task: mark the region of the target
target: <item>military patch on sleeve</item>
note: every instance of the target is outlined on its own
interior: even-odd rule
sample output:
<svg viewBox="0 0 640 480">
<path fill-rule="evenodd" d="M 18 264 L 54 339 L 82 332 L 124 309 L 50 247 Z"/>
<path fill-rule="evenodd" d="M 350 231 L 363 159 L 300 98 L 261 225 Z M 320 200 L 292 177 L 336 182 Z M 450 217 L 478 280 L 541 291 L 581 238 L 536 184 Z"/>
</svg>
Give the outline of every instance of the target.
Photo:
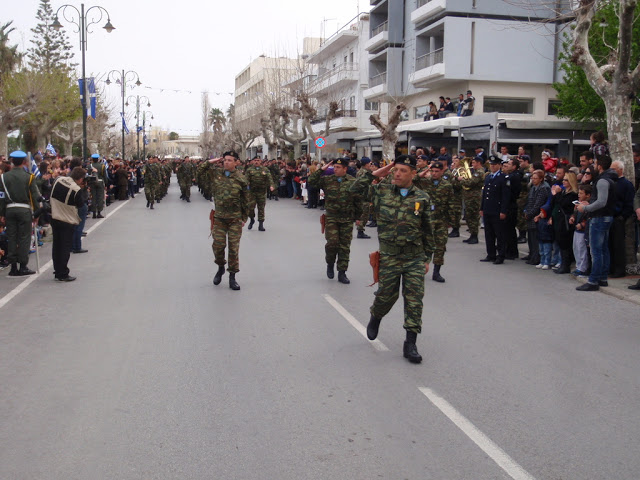
<svg viewBox="0 0 640 480">
<path fill-rule="evenodd" d="M 0 192 L 0 199 L 4 199 L 5 197 L 5 192 L 1 191 Z"/>
</svg>

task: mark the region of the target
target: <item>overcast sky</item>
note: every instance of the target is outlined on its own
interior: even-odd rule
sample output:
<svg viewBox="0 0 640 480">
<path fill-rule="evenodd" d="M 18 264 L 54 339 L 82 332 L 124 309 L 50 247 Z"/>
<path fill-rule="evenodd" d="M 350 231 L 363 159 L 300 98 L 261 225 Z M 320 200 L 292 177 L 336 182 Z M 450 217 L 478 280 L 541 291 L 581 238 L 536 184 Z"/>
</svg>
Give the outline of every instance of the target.
<svg viewBox="0 0 640 480">
<path fill-rule="evenodd" d="M 127 84 L 127 95 L 146 95 L 150 100 L 154 119 L 151 124 L 187 135 L 197 135 L 201 130 L 201 92 L 209 90 L 211 106 L 225 110 L 233 100 L 234 78 L 251 60 L 262 54 L 296 56 L 304 37 L 320 37 L 323 23 L 326 38 L 355 17 L 359 11 L 369 11 L 370 3 L 364 0 L 325 0 L 316 3 L 299 0 L 266 1 L 262 0 L 227 1 L 167 0 L 103 0 L 98 3 L 85 3 L 85 10 L 96 4 L 106 8 L 116 30 L 109 34 L 101 28 L 107 20 L 91 27 L 86 55 L 86 72 L 104 80 L 112 69 L 138 72 L 142 87 L 130 89 Z M 2 1 L 0 24 L 13 20 L 16 31 L 10 35 L 10 44 L 17 44 L 24 51 L 29 48 L 39 0 Z M 73 31 L 75 26 L 62 20 L 74 50 L 78 65 L 81 58 L 78 34 Z M 111 98 L 121 104 L 119 85 L 103 86 Z M 51 4 L 54 11 L 65 3 L 53 0 Z M 134 106 L 127 109 L 128 114 L 134 111 Z M 80 8 L 80 2 L 72 4 Z"/>
</svg>

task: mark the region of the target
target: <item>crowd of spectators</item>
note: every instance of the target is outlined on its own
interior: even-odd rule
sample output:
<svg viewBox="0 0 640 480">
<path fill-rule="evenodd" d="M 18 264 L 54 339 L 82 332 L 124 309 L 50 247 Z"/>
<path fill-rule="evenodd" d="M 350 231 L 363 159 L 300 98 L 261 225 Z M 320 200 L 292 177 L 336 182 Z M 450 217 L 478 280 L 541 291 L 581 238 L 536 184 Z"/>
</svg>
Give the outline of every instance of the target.
<svg viewBox="0 0 640 480">
<path fill-rule="evenodd" d="M 467 90 L 466 97 L 462 93 L 458 95 L 458 101 L 454 104 L 450 97 L 439 96 L 439 106 L 437 106 L 432 100 L 428 105 L 428 109 L 427 113 L 424 117 L 424 121 L 437 120 L 435 119 L 444 118 L 448 116 L 469 116 L 473 115 L 475 104 L 475 99 L 472 94 L 472 90 Z"/>
</svg>

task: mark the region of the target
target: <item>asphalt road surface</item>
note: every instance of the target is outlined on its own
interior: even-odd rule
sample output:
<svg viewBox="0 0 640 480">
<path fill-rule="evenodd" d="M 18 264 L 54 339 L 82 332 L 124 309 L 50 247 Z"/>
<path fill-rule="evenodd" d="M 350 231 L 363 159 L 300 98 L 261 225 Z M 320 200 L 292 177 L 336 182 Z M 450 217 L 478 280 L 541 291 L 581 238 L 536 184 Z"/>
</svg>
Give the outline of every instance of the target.
<svg viewBox="0 0 640 480">
<path fill-rule="evenodd" d="M 76 283 L 54 282 L 48 246 L 42 250 L 40 275 L 18 280 L 0 274 L 0 479 L 268 479 L 408 479 L 413 480 L 568 479 L 640 479 L 640 310 L 637 305 L 596 292 L 575 292 L 576 281 L 511 260 L 500 266 L 478 262 L 485 254 L 483 244 L 467 246 L 461 239 L 450 239 L 442 273 L 447 283 L 437 284 L 427 276 L 423 331 L 417 341 L 424 363 L 412 366 L 403 357 L 402 300 L 382 322 L 378 342 L 369 342 L 363 335 L 373 294 L 368 254 L 377 248 L 377 239 L 353 239 L 348 287 L 326 278 L 319 210 L 306 210 L 295 200 L 267 201 L 267 232 L 244 229 L 240 251 L 239 293 L 228 289 L 228 274 L 217 288 L 211 284 L 215 269 L 208 229 L 209 204 L 193 190 L 191 205 L 180 200 L 175 178 L 168 197 L 152 211 L 146 209 L 144 195 L 110 206 L 107 219 L 87 221 L 86 254 L 71 256 L 70 267 Z"/>
</svg>

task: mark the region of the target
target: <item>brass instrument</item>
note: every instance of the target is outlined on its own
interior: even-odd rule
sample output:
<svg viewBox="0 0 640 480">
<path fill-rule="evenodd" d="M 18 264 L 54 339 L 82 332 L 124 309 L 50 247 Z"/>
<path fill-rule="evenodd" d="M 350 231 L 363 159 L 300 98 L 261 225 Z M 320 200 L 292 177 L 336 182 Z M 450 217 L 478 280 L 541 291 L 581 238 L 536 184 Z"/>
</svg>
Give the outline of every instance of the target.
<svg viewBox="0 0 640 480">
<path fill-rule="evenodd" d="M 471 179 L 472 174 L 469 163 L 466 156 L 465 159 L 461 160 L 461 167 L 454 169 L 452 173 L 459 179 Z M 470 187 L 466 186 L 462 186 L 465 190 L 469 190 Z"/>
</svg>

